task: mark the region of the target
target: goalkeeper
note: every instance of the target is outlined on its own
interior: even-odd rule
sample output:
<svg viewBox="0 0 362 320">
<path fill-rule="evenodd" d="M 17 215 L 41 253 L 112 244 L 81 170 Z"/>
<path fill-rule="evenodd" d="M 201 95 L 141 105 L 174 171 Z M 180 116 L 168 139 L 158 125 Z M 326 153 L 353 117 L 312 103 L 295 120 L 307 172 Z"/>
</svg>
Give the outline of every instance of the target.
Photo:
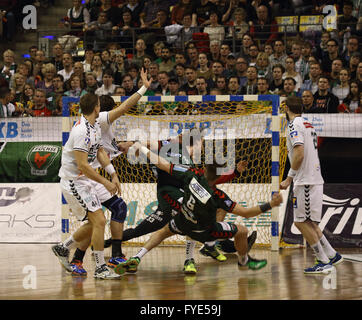
<svg viewBox="0 0 362 320">
<path fill-rule="evenodd" d="M 131 228 L 124 230 L 122 241 L 127 241 L 156 231 L 165 226 L 180 209 L 183 195 L 182 185 L 182 181 L 155 167 L 154 172 L 157 178 L 157 191 L 158 207 L 156 211 L 143 220 L 135 229 Z M 157 150 L 160 155 L 167 158 L 171 163 L 178 164 L 189 167 L 195 167 L 192 158 L 195 152 L 201 152 L 201 147 L 202 140 L 198 131 L 199 137 L 198 139 L 191 135 L 179 135 L 176 139 L 172 140 L 160 141 L 148 143 L 149 148 Z M 192 274 L 196 273 L 195 261 L 193 256 L 195 244 L 194 240 L 186 239 L 186 259 L 184 265 L 184 272 L 188 274 Z M 222 262 L 227 258 L 216 248 L 216 241 L 212 241 L 205 244 L 200 253 L 206 256 L 210 256 L 215 259 Z M 219 178 L 216 184 L 226 183 L 244 171 L 246 167 L 246 161 L 240 161 L 237 166 L 237 169 L 230 173 Z M 221 246 L 227 248 L 227 252 L 235 252 L 236 250 L 231 240 L 220 241 Z M 249 251 L 256 239 L 256 231 L 248 239 L 248 249 Z M 189 139 L 190 143 L 188 148 L 183 148 L 182 143 L 182 138 Z M 218 221 L 223 221 L 226 213 L 220 212 L 218 215 Z M 105 247 L 110 246 L 110 241 L 106 240 Z"/>
</svg>

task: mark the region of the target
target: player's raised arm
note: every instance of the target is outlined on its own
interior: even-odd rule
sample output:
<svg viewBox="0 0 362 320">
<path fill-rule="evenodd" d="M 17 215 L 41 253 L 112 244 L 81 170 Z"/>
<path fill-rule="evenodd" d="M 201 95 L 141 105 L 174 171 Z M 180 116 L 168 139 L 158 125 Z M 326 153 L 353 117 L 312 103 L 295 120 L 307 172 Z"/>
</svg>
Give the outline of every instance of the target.
<svg viewBox="0 0 362 320">
<path fill-rule="evenodd" d="M 142 67 L 140 74 L 141 80 L 142 78 L 143 85 L 140 89 L 126 100 L 122 102 L 120 106 L 110 111 L 108 115 L 110 123 L 112 123 L 118 118 L 125 113 L 132 107 L 136 105 L 139 100 L 145 93 L 150 86 L 151 82 L 152 82 L 152 78 L 148 79 L 148 75 L 146 70 L 145 72 L 143 68 Z"/>
<path fill-rule="evenodd" d="M 273 196 L 271 201 L 260 205 L 249 208 L 242 207 L 241 205 L 237 204 L 236 205 L 231 213 L 241 216 L 245 218 L 250 218 L 258 215 L 269 210 L 274 207 L 279 206 L 283 201 L 281 194 L 277 193 L 276 192 Z"/>
</svg>

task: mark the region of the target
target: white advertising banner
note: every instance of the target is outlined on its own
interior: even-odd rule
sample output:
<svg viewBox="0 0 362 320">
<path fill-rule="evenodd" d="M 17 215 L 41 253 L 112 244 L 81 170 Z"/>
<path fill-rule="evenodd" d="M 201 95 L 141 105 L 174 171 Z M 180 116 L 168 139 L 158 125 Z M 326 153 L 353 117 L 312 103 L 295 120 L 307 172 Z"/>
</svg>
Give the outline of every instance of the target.
<svg viewBox="0 0 362 320">
<path fill-rule="evenodd" d="M 15 243 L 52 243 L 61 241 L 61 191 L 58 183 L 40 183 L 36 184 L 28 183 L 2 183 L 0 186 L 0 242 Z"/>
</svg>

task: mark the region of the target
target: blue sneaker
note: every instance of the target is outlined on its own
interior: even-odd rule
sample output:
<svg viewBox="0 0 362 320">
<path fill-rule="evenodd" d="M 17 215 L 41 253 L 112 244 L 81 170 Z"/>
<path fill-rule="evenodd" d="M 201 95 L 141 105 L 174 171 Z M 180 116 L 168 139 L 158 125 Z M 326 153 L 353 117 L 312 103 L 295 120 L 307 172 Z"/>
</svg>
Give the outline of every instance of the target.
<svg viewBox="0 0 362 320">
<path fill-rule="evenodd" d="M 336 254 L 333 258 L 330 259 L 329 264 L 334 265 L 334 266 L 339 264 L 340 263 L 344 261 L 344 259 L 337 251 Z"/>
<path fill-rule="evenodd" d="M 107 262 L 108 267 L 112 268 L 116 268 L 119 264 L 126 262 L 127 260 L 125 256 L 120 256 L 122 257 L 110 258 L 108 262 L 108 264 Z"/>
<path fill-rule="evenodd" d="M 87 272 L 83 267 L 83 266 L 82 262 L 78 260 L 75 260 L 71 262 L 70 265 L 72 269 L 72 275 L 77 276 L 87 276 Z"/>
<path fill-rule="evenodd" d="M 333 267 L 330 263 L 325 264 L 320 261 L 316 260 L 316 264 L 312 267 L 304 269 L 304 273 L 307 274 L 325 274 L 331 272 Z"/>
</svg>

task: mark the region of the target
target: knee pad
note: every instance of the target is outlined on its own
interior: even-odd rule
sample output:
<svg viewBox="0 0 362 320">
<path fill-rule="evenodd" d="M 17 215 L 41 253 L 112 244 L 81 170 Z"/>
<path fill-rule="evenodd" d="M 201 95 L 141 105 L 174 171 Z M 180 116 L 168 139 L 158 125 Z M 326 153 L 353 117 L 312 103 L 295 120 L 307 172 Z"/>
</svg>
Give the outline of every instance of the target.
<svg viewBox="0 0 362 320">
<path fill-rule="evenodd" d="M 127 214 L 127 206 L 123 199 L 120 197 L 115 196 L 110 199 L 104 202 L 103 204 L 107 209 L 111 211 L 111 220 L 121 223 L 125 221 Z"/>
</svg>

